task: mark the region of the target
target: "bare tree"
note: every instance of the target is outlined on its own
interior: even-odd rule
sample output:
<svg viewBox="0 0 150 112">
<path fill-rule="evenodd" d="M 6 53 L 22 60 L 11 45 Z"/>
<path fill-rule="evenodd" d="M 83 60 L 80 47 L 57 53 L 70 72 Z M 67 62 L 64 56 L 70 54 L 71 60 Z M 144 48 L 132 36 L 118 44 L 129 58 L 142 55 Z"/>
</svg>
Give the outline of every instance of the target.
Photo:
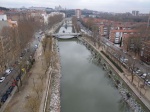
<svg viewBox="0 0 150 112">
<path fill-rule="evenodd" d="M 54 24 L 55 24 L 62 21 L 63 17 L 62 14 L 57 14 L 59 15 L 50 16 L 48 19 L 48 25 L 50 29 Z"/>
<path fill-rule="evenodd" d="M 134 78 L 134 74 L 135 76 L 134 72 L 136 64 L 136 60 L 134 59 L 130 59 L 132 60 L 129 60 L 127 64 L 128 64 L 129 68 L 129 69 L 131 72 L 131 82 L 133 82 Z"/>
<path fill-rule="evenodd" d="M 80 27 L 77 22 L 78 21 L 76 17 L 73 17 L 72 19 L 73 25 L 74 25 L 77 32 L 80 32 L 81 28 L 80 30 Z"/>
</svg>

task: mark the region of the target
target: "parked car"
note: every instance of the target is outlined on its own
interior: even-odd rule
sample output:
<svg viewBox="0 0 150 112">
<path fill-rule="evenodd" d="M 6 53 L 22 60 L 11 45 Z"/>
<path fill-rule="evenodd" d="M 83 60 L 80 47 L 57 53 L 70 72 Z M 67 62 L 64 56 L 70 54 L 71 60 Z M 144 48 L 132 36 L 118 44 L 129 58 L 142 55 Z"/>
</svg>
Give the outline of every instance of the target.
<svg viewBox="0 0 150 112">
<path fill-rule="evenodd" d="M 9 95 L 5 93 L 2 97 L 1 100 L 2 103 L 4 103 L 7 99 Z"/>
<path fill-rule="evenodd" d="M 13 70 L 13 68 L 11 67 L 5 70 L 6 75 L 10 74 Z"/>
<path fill-rule="evenodd" d="M 14 87 L 15 86 L 11 86 L 7 89 L 6 94 L 8 94 L 9 95 L 12 91 Z"/>
<path fill-rule="evenodd" d="M 0 79 L 0 83 L 4 81 L 5 79 L 5 77 L 1 77 Z"/>
<path fill-rule="evenodd" d="M 16 78 L 17 82 L 18 80 L 19 82 L 20 76 L 19 74 Z"/>
<path fill-rule="evenodd" d="M 7 69 L 5 72 L 7 75 L 11 73 L 11 69 Z"/>
<path fill-rule="evenodd" d="M 149 86 L 150 86 L 150 80 L 146 79 L 145 84 Z"/>
<path fill-rule="evenodd" d="M 121 57 L 120 59 L 121 63 L 127 63 L 128 59 Z"/>
<path fill-rule="evenodd" d="M 144 78 L 142 79 L 146 78 L 147 74 L 146 73 L 142 73 L 144 74 L 141 74 L 141 78 Z"/>
<path fill-rule="evenodd" d="M 141 72 L 141 70 L 140 69 L 136 70 L 135 74 L 136 73 L 137 74 Z"/>
</svg>

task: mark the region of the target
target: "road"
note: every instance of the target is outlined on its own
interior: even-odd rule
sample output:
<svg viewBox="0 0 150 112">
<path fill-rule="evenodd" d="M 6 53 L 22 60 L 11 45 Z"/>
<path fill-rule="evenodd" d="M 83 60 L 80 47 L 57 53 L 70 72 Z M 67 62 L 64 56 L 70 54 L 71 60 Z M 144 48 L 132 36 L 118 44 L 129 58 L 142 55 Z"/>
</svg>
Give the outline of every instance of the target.
<svg viewBox="0 0 150 112">
<path fill-rule="evenodd" d="M 120 55 L 121 53 L 121 57 L 123 57 L 129 60 L 135 60 L 135 67 L 140 69 L 143 73 L 150 73 L 150 69 L 148 72 L 148 68 L 150 68 L 150 66 L 149 66 L 145 64 L 141 64 L 141 62 L 138 58 L 137 60 L 134 56 L 132 56 L 129 54 L 125 52 L 120 48 L 114 45 L 114 44 L 104 37 L 103 36 L 102 41 L 105 45 L 111 49 L 116 50 L 114 51 L 118 51 L 115 53 L 119 52 Z"/>
<path fill-rule="evenodd" d="M 15 80 L 13 79 L 17 79 L 16 78 L 19 74 L 20 73 L 20 69 L 19 65 L 16 65 L 13 69 L 13 70 L 5 79 L 1 84 L 0 82 L 0 100 L 3 94 L 5 94 L 5 93 L 10 86 L 11 86 L 13 81 Z M 21 63 L 24 62 L 22 63 L 26 63 L 26 62 L 29 58 L 31 54 L 32 56 L 35 52 L 35 45 L 38 45 L 40 40 L 42 36 L 37 32 L 36 34 L 35 32 L 35 39 L 34 37 L 31 41 L 27 46 L 26 49 L 29 49 L 29 52 L 26 52 L 24 56 L 23 56 L 21 60 L 19 56 L 19 58 L 18 61 L 19 59 Z"/>
</svg>

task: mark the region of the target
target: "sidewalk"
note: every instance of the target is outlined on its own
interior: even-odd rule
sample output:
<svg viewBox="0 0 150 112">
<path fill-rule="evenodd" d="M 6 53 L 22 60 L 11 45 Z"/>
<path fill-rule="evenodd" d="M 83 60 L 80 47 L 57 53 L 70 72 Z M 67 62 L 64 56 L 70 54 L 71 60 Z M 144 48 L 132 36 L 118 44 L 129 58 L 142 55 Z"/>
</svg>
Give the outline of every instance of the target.
<svg viewBox="0 0 150 112">
<path fill-rule="evenodd" d="M 132 90 L 143 103 L 144 103 L 146 107 L 150 110 L 150 88 L 148 87 L 146 87 L 146 90 L 145 95 L 142 95 L 143 92 L 144 94 L 144 90 L 143 88 L 139 88 L 138 81 L 134 79 L 134 83 L 131 83 L 131 73 L 128 72 L 125 68 L 121 67 L 123 69 L 124 73 L 122 73 L 119 71 L 118 70 L 112 63 L 112 62 L 105 57 L 100 51 L 102 51 L 102 48 L 96 48 L 93 44 L 93 42 L 88 42 L 91 41 L 84 38 L 86 37 L 82 38 L 82 40 L 83 38 L 85 42 L 92 46 L 95 50 L 101 54 L 101 55 L 109 64 L 118 74 L 126 83 Z M 124 75 L 125 74 L 127 75 Z M 137 80 L 137 77 L 136 78 Z"/>
</svg>

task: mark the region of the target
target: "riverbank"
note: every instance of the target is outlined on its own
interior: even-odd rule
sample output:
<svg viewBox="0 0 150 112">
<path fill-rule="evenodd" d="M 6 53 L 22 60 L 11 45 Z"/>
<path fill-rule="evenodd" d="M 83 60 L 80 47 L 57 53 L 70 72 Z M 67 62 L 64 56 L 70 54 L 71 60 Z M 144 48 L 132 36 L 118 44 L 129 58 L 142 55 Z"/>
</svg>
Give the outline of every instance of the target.
<svg viewBox="0 0 150 112">
<path fill-rule="evenodd" d="M 95 47 L 93 43 L 85 37 L 81 38 L 81 39 L 95 49 L 107 62 L 117 73 L 124 81 L 131 89 L 135 94 L 143 103 L 150 111 L 150 101 L 149 103 L 150 99 L 150 91 L 149 87 L 148 89 L 145 96 L 141 95 L 141 93 L 137 90 L 138 84 L 139 83 L 134 83 L 134 86 L 131 82 L 131 76 L 129 72 L 128 72 L 124 67 L 123 72 L 122 74 L 113 64 L 110 60 L 106 58 L 104 54 L 103 55 L 101 51 L 104 51 L 105 53 L 105 50 L 101 48 Z M 127 75 L 124 75 L 125 74 Z"/>
<path fill-rule="evenodd" d="M 57 42 L 59 42 L 55 39 L 53 39 L 53 48 L 54 50 L 53 55 L 54 53 L 53 61 L 54 63 L 52 67 L 53 67 L 52 69 L 51 82 L 51 86 L 50 105 L 48 109 L 49 110 L 51 111 L 49 112 L 60 112 L 60 86 L 61 70 L 60 58 L 58 44 Z"/>
</svg>

